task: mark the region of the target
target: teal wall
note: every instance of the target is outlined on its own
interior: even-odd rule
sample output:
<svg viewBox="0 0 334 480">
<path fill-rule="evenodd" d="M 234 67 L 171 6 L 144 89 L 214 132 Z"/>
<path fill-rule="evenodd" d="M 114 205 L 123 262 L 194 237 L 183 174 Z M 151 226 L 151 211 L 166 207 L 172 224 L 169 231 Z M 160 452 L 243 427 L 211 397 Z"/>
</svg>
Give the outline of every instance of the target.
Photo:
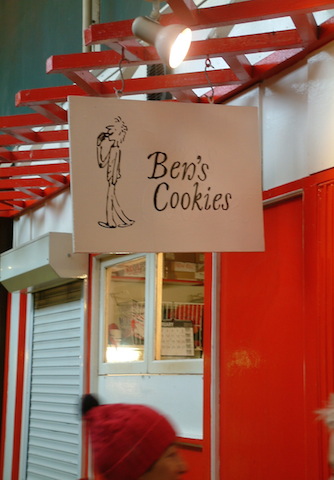
<svg viewBox="0 0 334 480">
<path fill-rule="evenodd" d="M 46 60 L 51 55 L 71 53 L 78 53 L 82 51 L 82 0 L 0 0 L 1 29 L 0 30 L 0 116 L 25 113 L 32 113 L 31 109 L 23 107 L 15 107 L 15 94 L 21 90 L 71 84 L 64 76 L 56 74 L 46 75 L 45 70 Z M 149 13 L 151 9 L 151 3 L 144 0 L 101 0 L 101 23 L 126 19 Z"/>
<path fill-rule="evenodd" d="M 147 15 L 151 12 L 152 5 L 149 1 L 143 0 L 101 0 L 101 22 L 106 22 L 118 20 L 123 20 L 133 18 L 140 15 Z M 161 6 L 165 4 L 165 2 L 161 2 Z"/>
<path fill-rule="evenodd" d="M 82 48 L 81 15 L 81 0 L 0 0 L 0 10 L 2 22 L 0 33 L 0 115 L 7 115 L 32 112 L 31 108 L 15 107 L 15 95 L 19 90 L 49 86 L 68 84 L 64 76 L 58 75 L 46 75 L 45 70 L 46 59 L 51 55 L 56 54 L 80 52 Z"/>
</svg>

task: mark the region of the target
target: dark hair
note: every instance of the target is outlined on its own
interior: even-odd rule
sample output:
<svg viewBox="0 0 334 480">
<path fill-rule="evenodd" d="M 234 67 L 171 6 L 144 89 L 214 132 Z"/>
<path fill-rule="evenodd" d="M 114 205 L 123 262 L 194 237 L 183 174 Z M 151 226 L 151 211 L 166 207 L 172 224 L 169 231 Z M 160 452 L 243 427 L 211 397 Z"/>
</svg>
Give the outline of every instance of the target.
<svg viewBox="0 0 334 480">
<path fill-rule="evenodd" d="M 89 411 L 93 408 L 99 406 L 99 402 L 95 396 L 91 394 L 87 394 L 82 397 L 81 406 L 81 415 L 83 416 Z"/>
</svg>

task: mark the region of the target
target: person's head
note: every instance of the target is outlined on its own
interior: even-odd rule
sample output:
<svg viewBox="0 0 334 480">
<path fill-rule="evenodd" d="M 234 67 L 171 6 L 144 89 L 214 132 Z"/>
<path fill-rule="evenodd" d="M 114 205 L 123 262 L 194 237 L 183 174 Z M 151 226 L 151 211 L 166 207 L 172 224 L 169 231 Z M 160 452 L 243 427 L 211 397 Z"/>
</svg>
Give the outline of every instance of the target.
<svg viewBox="0 0 334 480">
<path fill-rule="evenodd" d="M 106 126 L 106 128 L 108 132 L 109 139 L 111 142 L 113 136 L 119 147 L 119 144 L 123 143 L 124 140 L 128 129 L 124 122 L 123 121 L 120 116 L 116 117 L 115 116 L 113 123 L 110 125 Z"/>
<path fill-rule="evenodd" d="M 170 422 L 161 414 L 155 410 L 144 405 L 124 404 L 116 404 L 100 405 L 93 395 L 86 395 L 82 402 L 82 415 L 87 424 L 92 446 L 94 463 L 97 470 L 107 480 L 179 480 L 187 470 L 186 464 L 180 456 L 175 445 L 176 433 Z"/>
</svg>

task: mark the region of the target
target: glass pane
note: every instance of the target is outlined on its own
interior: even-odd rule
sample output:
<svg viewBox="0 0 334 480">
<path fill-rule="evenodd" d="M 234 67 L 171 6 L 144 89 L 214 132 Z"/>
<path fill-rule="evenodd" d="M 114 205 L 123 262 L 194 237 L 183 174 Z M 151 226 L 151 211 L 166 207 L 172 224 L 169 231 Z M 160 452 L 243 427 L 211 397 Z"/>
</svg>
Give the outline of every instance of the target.
<svg viewBox="0 0 334 480">
<path fill-rule="evenodd" d="M 142 361 L 144 358 L 144 331 L 145 309 L 145 268 L 146 262 L 145 257 L 140 257 L 134 259 L 121 262 L 106 268 L 105 273 L 105 321 L 105 357 L 104 361 L 108 363 L 131 362 Z"/>
<path fill-rule="evenodd" d="M 203 325 L 204 303 L 204 253 L 164 253 L 162 259 L 162 269 L 161 320 L 161 327 L 158 326 L 157 339 L 157 345 L 161 345 L 155 358 L 159 359 L 189 359 L 202 358 L 203 350 Z"/>
</svg>

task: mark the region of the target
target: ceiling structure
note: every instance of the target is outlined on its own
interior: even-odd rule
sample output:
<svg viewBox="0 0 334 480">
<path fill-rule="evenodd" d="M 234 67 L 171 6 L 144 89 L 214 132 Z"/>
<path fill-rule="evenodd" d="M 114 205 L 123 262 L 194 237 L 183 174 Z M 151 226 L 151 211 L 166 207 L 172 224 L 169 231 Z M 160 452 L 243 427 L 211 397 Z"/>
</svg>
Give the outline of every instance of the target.
<svg viewBox="0 0 334 480">
<path fill-rule="evenodd" d="M 169 92 L 176 101 L 221 103 L 248 88 L 294 65 L 313 51 L 334 40 L 334 1 L 316 0 L 282 0 L 275 2 L 264 0 L 250 0 L 214 6 L 199 8 L 193 0 L 168 0 L 170 11 L 161 15 L 160 24 L 180 23 L 188 26 L 193 30 L 195 38 L 181 70 L 161 75 L 147 76 L 145 66 L 160 63 L 154 47 L 141 45 L 133 36 L 131 29 L 133 19 L 110 23 L 92 25 L 84 32 L 86 46 L 102 45 L 104 50 L 73 54 L 51 56 L 46 63 L 46 74 L 61 73 L 73 84 L 68 85 L 19 91 L 15 97 L 18 115 L 0 117 L 0 217 L 15 217 L 42 204 L 48 199 L 69 187 L 70 179 L 67 104 L 68 97 L 73 95 L 106 97 L 146 95 L 158 92 Z M 19 106 L 31 107 L 32 113 L 19 114 Z"/>
</svg>

